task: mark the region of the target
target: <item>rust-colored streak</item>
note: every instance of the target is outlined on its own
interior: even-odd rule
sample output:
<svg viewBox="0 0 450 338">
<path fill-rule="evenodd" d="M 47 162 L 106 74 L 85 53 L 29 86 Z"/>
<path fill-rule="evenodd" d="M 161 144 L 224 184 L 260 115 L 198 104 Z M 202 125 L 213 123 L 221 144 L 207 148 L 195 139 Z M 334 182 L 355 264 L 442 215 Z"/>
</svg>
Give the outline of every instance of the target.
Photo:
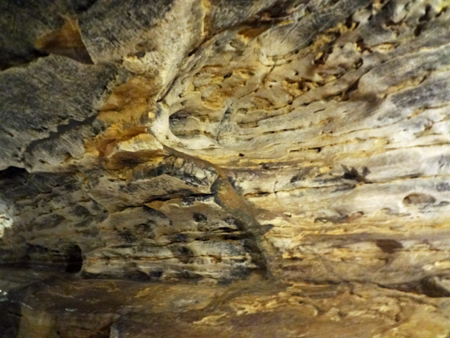
<svg viewBox="0 0 450 338">
<path fill-rule="evenodd" d="M 97 149 L 99 153 L 99 157 L 107 157 L 111 152 L 114 147 L 119 143 L 130 139 L 139 134 L 146 133 L 146 127 L 140 126 L 136 127 L 123 130 L 118 130 L 114 128 L 109 129 L 100 137 L 93 142 L 93 146 Z"/>
<path fill-rule="evenodd" d="M 121 111 L 125 109 L 136 108 L 140 107 L 143 105 L 147 106 L 147 100 L 156 94 L 159 89 L 151 79 L 136 76 L 131 78 L 126 82 L 116 87 L 106 102 L 100 107 L 100 111 L 104 113 L 111 111 Z"/>
<path fill-rule="evenodd" d="M 99 157 L 108 157 L 117 144 L 121 142 L 126 141 L 138 135 L 147 133 L 147 128 L 142 125 L 142 119 L 146 114 L 150 108 L 153 99 L 158 89 L 153 80 L 142 77 L 133 77 L 124 83 L 114 88 L 109 96 L 100 108 L 100 112 L 97 118 L 105 123 L 108 128 L 94 140 L 86 144 L 86 148 L 91 152 L 97 153 Z"/>
<path fill-rule="evenodd" d="M 68 57 L 82 63 L 93 64 L 93 62 L 82 40 L 77 19 L 67 17 L 62 27 L 56 30 L 50 32 L 38 38 L 35 44 L 36 48 L 47 53 L 60 55 Z"/>
<path fill-rule="evenodd" d="M 240 35 L 250 40 L 255 38 L 264 32 L 270 27 L 268 26 L 262 26 L 258 27 L 249 27 L 245 28 L 240 31 L 239 30 L 239 35 Z"/>
<path fill-rule="evenodd" d="M 129 167 L 134 167 L 140 164 L 156 160 L 161 157 L 166 153 L 160 150 L 151 151 L 143 150 L 142 151 L 130 152 L 126 151 L 117 153 L 107 160 L 106 167 L 109 169 L 123 169 Z"/>
</svg>

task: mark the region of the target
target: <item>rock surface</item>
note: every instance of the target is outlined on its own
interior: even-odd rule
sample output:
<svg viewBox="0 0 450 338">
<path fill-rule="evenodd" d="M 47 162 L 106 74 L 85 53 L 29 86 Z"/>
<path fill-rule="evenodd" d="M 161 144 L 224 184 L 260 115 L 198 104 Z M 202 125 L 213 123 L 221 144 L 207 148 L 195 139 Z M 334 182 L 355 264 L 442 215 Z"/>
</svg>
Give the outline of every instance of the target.
<svg viewBox="0 0 450 338">
<path fill-rule="evenodd" d="M 343 337 L 447 337 L 450 333 L 448 298 L 450 294 L 450 109 L 450 13 L 447 0 L 308 0 L 217 1 L 213 0 L 102 0 L 0 1 L 0 98 L 0 264 L 28 269 L 17 274 L 20 281 L 0 303 L 7 316 L 0 325 L 11 327 L 10 337 L 177 337 L 181 334 L 194 337 L 328 337 L 330 330 Z M 32 277 L 31 269 L 53 270 Z M 59 273 L 55 281 L 43 278 Z M 7 285 L 10 269 L 2 277 Z M 111 284 L 112 292 L 101 291 Z"/>
<path fill-rule="evenodd" d="M 28 275 L 20 271 L 3 270 L 1 288 L 9 292 L 8 299 L 0 303 L 0 310 L 8 309 L 0 324 L 4 337 L 38 338 L 131 337 L 135 338 L 160 337 L 281 337 L 335 337 L 339 338 L 356 337 L 366 338 L 377 337 L 447 337 L 450 333 L 448 318 L 449 298 L 438 298 L 392 290 L 373 285 L 355 283 L 349 284 L 309 284 L 305 283 L 279 284 L 252 278 L 229 286 L 210 285 L 139 283 L 121 280 L 84 280 L 76 278 L 63 278 L 44 273 Z M 23 282 L 32 279 L 34 284 L 23 289 Z"/>
</svg>

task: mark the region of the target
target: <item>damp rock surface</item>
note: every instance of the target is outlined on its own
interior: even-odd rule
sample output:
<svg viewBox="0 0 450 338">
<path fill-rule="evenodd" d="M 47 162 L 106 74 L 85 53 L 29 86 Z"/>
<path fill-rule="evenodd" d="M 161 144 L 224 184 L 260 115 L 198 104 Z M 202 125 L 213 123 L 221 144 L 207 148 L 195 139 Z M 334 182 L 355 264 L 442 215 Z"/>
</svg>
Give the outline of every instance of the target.
<svg viewBox="0 0 450 338">
<path fill-rule="evenodd" d="M 331 331 L 334 337 L 444 337 L 449 334 L 448 317 L 449 298 L 387 288 L 371 284 L 313 284 L 301 282 L 282 284 L 256 278 L 251 278 L 228 285 L 201 285 L 183 282 L 179 283 L 149 283 L 112 279 L 97 279 L 93 280 L 56 276 L 49 273 L 26 272 L 19 270 L 3 269 L 0 273 L 3 296 L 0 308 L 5 314 L 0 324 L 5 337 L 71 337 L 75 338 L 96 337 L 237 337 L 329 337 Z"/>
<path fill-rule="evenodd" d="M 4 272 L 1 282 L 24 295 L 6 294 L 0 304 L 7 315 L 0 322 L 11 337 L 175 337 L 182 332 L 193 337 L 325 337 L 332 331 L 343 337 L 447 337 L 449 333 L 447 299 L 450 295 L 450 132 L 450 13 L 447 0 L 336 0 L 272 0 L 242 1 L 191 0 L 123 1 L 108 0 L 0 1 L 0 149 L 0 264 L 14 269 L 15 282 Z M 155 307 L 131 300 L 142 291 Z M 193 298 L 182 292 L 177 303 L 169 293 L 192 288 Z M 417 324 L 426 317 L 430 325 Z"/>
</svg>

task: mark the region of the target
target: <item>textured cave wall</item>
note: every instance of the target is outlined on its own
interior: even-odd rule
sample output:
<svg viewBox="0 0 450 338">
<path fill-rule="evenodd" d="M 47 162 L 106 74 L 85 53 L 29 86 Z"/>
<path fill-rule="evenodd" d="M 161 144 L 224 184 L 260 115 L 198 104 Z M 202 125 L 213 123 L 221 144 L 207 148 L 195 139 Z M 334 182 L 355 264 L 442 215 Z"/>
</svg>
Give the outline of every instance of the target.
<svg viewBox="0 0 450 338">
<path fill-rule="evenodd" d="M 381 293 L 419 294 L 419 299 L 450 296 L 450 267 L 450 123 L 450 13 L 447 0 L 337 0 L 272 0 L 250 1 L 182 0 L 0 1 L 0 262 L 5 266 L 76 272 L 83 278 L 113 278 L 166 283 L 191 281 L 214 289 L 256 276 L 277 283 L 309 283 L 334 289 L 327 297 L 352 304 Z M 367 315 L 395 326 L 404 308 L 418 306 L 415 297 L 384 318 L 381 310 Z M 435 323 L 436 331 L 413 332 L 407 337 L 448 337 L 450 326 Z M 333 305 L 325 311 L 315 304 L 311 317 L 332 318 Z M 447 318 L 446 303 L 434 303 L 434 318 Z M 282 303 L 299 294 L 291 288 L 273 296 Z M 303 306 L 285 311 L 306 313 Z M 316 329 L 317 337 L 324 336 L 326 329 Z M 365 336 L 364 324 L 355 337 Z M 367 293 L 357 297 L 354 288 Z M 206 330 L 205 336 L 219 333 Z M 118 327 L 107 332 L 122 332 Z"/>
</svg>

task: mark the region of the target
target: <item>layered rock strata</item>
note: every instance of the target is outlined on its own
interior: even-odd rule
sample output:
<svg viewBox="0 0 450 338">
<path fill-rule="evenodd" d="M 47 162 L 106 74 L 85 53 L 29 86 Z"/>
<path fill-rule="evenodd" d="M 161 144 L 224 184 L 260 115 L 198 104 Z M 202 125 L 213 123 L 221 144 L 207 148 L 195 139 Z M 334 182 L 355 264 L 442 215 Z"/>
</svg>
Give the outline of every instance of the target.
<svg viewBox="0 0 450 338">
<path fill-rule="evenodd" d="M 391 297 L 385 311 L 391 311 L 400 297 L 418 297 L 446 319 L 446 305 L 429 298 L 449 297 L 450 140 L 449 136 L 450 68 L 450 14 L 448 1 L 290 0 L 228 1 L 203 0 L 111 1 L 4 1 L 0 1 L 0 28 L 5 32 L 0 38 L 0 261 L 3 265 L 75 273 L 84 278 L 113 278 L 163 283 L 193 283 L 214 289 L 254 278 L 273 285 L 317 285 L 338 289 L 357 302 L 352 288 Z M 306 337 L 323 337 L 322 329 L 311 330 Z M 373 336 L 391 337 L 377 329 Z M 107 333 L 114 337 L 126 337 L 125 333 Z M 422 337 L 438 337 L 427 331 Z M 370 315 L 383 321 L 379 312 Z M 315 318 L 329 312 L 317 311 Z"/>
</svg>

